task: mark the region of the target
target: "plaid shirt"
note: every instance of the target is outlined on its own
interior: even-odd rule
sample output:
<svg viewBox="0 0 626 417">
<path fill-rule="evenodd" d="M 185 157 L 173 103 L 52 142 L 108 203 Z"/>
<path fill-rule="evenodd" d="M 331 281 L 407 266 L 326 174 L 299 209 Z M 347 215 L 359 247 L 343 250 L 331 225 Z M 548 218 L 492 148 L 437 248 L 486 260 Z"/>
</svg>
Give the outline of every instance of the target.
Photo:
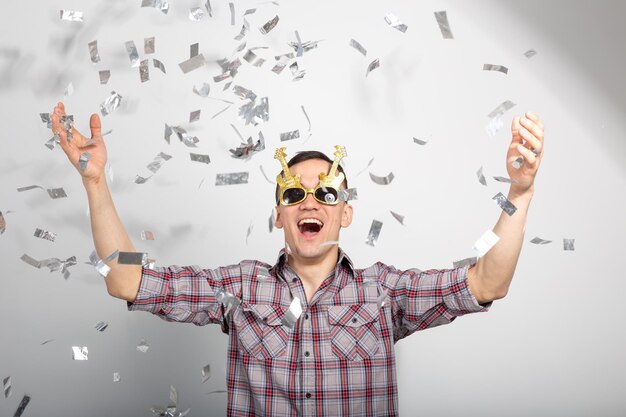
<svg viewBox="0 0 626 417">
<path fill-rule="evenodd" d="M 354 269 L 350 260 L 340 249 L 336 269 L 325 279 L 309 303 L 299 278 L 287 263 L 282 251 L 275 266 L 256 261 L 243 261 L 238 264 L 214 269 L 202 269 L 196 266 L 143 269 L 141 285 L 135 302 L 129 305 L 129 310 L 145 310 L 171 321 L 190 322 L 198 325 L 221 324 L 224 332 L 229 334 L 228 357 L 228 416 L 398 416 L 398 409 L 394 343 L 416 331 L 451 322 L 456 316 L 488 309 L 477 303 L 467 284 L 467 266 L 458 269 L 421 271 L 415 270 L 401 271 L 379 262 L 365 269 Z M 295 297 L 301 301 L 303 312 L 291 329 L 283 319 Z M 241 302 L 227 313 L 215 296 L 221 290 L 235 296 Z"/>
</svg>

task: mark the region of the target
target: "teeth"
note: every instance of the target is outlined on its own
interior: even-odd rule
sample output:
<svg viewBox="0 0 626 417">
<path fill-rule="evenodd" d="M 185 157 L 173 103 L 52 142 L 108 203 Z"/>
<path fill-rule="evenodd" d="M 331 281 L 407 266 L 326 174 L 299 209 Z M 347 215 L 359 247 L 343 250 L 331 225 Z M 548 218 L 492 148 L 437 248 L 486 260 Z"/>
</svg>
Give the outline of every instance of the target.
<svg viewBox="0 0 626 417">
<path fill-rule="evenodd" d="M 320 227 L 324 224 L 320 221 L 316 219 L 306 218 L 308 219 L 303 219 L 297 224 L 300 225 L 307 223 L 310 223 L 319 225 Z"/>
</svg>

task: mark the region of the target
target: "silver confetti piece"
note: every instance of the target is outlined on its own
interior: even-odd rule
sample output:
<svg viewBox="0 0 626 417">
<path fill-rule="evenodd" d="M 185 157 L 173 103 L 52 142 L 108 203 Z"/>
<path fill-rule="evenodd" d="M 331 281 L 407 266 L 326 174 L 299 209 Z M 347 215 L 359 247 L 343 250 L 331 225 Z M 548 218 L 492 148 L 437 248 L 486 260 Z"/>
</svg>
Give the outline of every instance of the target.
<svg viewBox="0 0 626 417">
<path fill-rule="evenodd" d="M 234 40 L 240 41 L 244 38 L 250 27 L 249 24 L 246 19 L 243 19 L 244 22 L 241 29 L 239 34 L 236 36 L 235 36 Z"/>
<path fill-rule="evenodd" d="M 289 309 L 285 313 L 281 320 L 282 324 L 292 329 L 294 328 L 296 322 L 301 315 L 303 310 L 300 299 L 295 296 L 291 303 Z"/>
<path fill-rule="evenodd" d="M 208 364 L 204 366 L 202 370 L 202 383 L 204 383 L 209 380 L 211 376 L 210 369 L 210 364 Z"/>
<path fill-rule="evenodd" d="M 192 58 L 198 55 L 199 53 L 199 43 L 195 43 L 190 45 L 190 58 Z"/>
<path fill-rule="evenodd" d="M 25 409 L 29 403 L 31 399 L 32 398 L 28 395 L 24 395 L 14 414 L 14 417 L 21 417 Z"/>
<path fill-rule="evenodd" d="M 166 70 L 164 65 L 161 61 L 157 59 L 153 59 L 153 66 L 158 69 L 164 74 L 166 74 Z"/>
<path fill-rule="evenodd" d="M 50 197 L 50 198 L 55 199 L 68 197 L 67 196 L 63 188 L 56 188 L 52 189 L 46 189 Z"/>
<path fill-rule="evenodd" d="M 64 96 L 68 97 L 72 95 L 74 91 L 73 83 L 71 82 L 70 82 L 64 91 Z"/>
<path fill-rule="evenodd" d="M 232 90 L 234 94 L 241 98 L 242 99 L 248 99 L 253 101 L 256 100 L 257 96 L 254 92 L 241 86 L 237 85 L 235 85 Z"/>
<path fill-rule="evenodd" d="M 512 163 L 513 168 L 518 169 L 523 165 L 524 160 L 523 156 L 518 156 Z"/>
<path fill-rule="evenodd" d="M 101 322 L 97 322 L 94 326 L 95 329 L 100 332 L 103 332 L 107 329 L 108 325 L 109 324 L 103 321 L 99 321 Z"/>
<path fill-rule="evenodd" d="M 238 148 L 234 149 L 230 149 L 231 157 L 239 159 L 247 159 L 251 158 L 254 154 L 259 152 L 265 149 L 265 145 L 263 136 L 261 131 L 259 134 L 259 139 L 255 144 L 250 136 L 247 142 L 242 143 Z"/>
<path fill-rule="evenodd" d="M 380 185 L 387 185 L 391 183 L 394 178 L 394 176 L 393 172 L 390 172 L 387 176 L 383 177 L 374 175 L 370 171 L 369 175 L 373 182 Z"/>
<path fill-rule="evenodd" d="M 198 121 L 200 118 L 201 110 L 198 110 L 190 112 L 189 119 L 189 123 L 192 123 Z"/>
<path fill-rule="evenodd" d="M 229 5 L 230 12 L 231 16 L 231 25 L 234 26 L 235 24 L 235 10 L 234 3 L 230 2 Z"/>
<path fill-rule="evenodd" d="M 484 64 L 483 66 L 483 70 L 488 71 L 496 71 L 504 73 L 504 74 L 508 74 L 508 68 L 504 66 L 500 65 L 488 64 Z"/>
<path fill-rule="evenodd" d="M 482 165 L 476 173 L 477 176 L 479 181 L 482 185 L 487 186 L 487 184 L 485 176 L 483 174 L 483 168 Z"/>
<path fill-rule="evenodd" d="M 414 136 L 413 139 L 414 143 L 418 144 L 419 145 L 425 145 L 429 142 L 428 141 L 415 138 Z"/>
<path fill-rule="evenodd" d="M 43 187 L 36 185 L 33 185 L 29 186 L 21 187 L 17 188 L 17 191 L 20 192 L 26 191 L 37 188 L 43 189 Z"/>
<path fill-rule="evenodd" d="M 506 100 L 497 107 L 490 113 L 488 115 L 489 118 L 494 118 L 502 115 L 507 111 L 514 107 L 515 105 L 516 104 L 509 100 Z"/>
<path fill-rule="evenodd" d="M 477 258 L 475 257 L 471 257 L 456 261 L 453 262 L 453 268 L 462 268 L 462 267 L 475 264 L 477 262 Z"/>
<path fill-rule="evenodd" d="M 94 266 L 97 271 L 102 277 L 106 277 L 111 269 L 107 264 L 109 262 L 118 257 L 119 251 L 115 251 L 110 255 L 103 260 L 98 257 L 96 252 L 97 251 L 93 250 L 90 255 L 88 264 Z"/>
<path fill-rule="evenodd" d="M 367 54 L 367 50 L 357 41 L 353 39 L 351 39 L 350 42 L 350 46 L 357 50 L 359 52 L 364 56 L 368 55 Z"/>
<path fill-rule="evenodd" d="M 437 22 L 442 35 L 444 39 L 453 39 L 453 35 L 450 28 L 446 11 L 440 11 L 434 13 Z"/>
<path fill-rule="evenodd" d="M 149 164 L 147 165 L 147 169 L 154 173 L 155 173 L 160 169 L 164 162 L 170 160 L 171 156 L 162 152 L 159 153 L 159 154 L 155 156 L 154 160 Z"/>
<path fill-rule="evenodd" d="M 378 239 L 382 228 L 383 223 L 382 222 L 377 220 L 373 220 L 369 231 L 367 239 L 365 243 L 368 245 L 372 246 L 372 247 L 376 245 Z"/>
<path fill-rule="evenodd" d="M 154 236 L 153 232 L 145 230 L 144 230 L 142 231 L 141 232 L 141 240 L 154 240 Z"/>
<path fill-rule="evenodd" d="M 208 13 L 211 18 L 212 16 L 212 8 L 210 2 L 210 0 L 206 0 L 205 4 L 205 8 L 206 8 Z"/>
<path fill-rule="evenodd" d="M 215 292 L 215 296 L 218 302 L 222 304 L 225 309 L 224 315 L 228 315 L 228 314 L 233 308 L 237 308 L 240 304 L 240 300 L 232 294 L 222 288 L 218 288 Z"/>
<path fill-rule="evenodd" d="M 203 163 L 208 164 L 210 163 L 210 159 L 209 155 L 198 154 L 194 153 L 190 153 L 191 162 L 192 161 L 199 162 Z"/>
<path fill-rule="evenodd" d="M 46 127 L 50 129 L 52 126 L 51 114 L 49 113 L 40 113 L 40 117 L 42 122 L 46 124 Z"/>
<path fill-rule="evenodd" d="M 279 16 L 277 14 L 276 16 L 267 22 L 261 27 L 259 29 L 264 35 L 270 32 L 277 24 L 279 20 Z"/>
<path fill-rule="evenodd" d="M 143 184 L 147 182 L 152 176 L 147 177 L 143 177 L 139 175 L 136 175 L 135 180 L 134 178 L 134 183 L 139 184 Z"/>
<path fill-rule="evenodd" d="M 215 185 L 217 186 L 226 185 L 247 184 L 248 180 L 249 172 L 236 172 L 234 173 L 224 173 L 216 174 L 216 180 Z"/>
<path fill-rule="evenodd" d="M 272 233 L 272 231 L 273 231 L 276 218 L 276 212 L 275 208 L 273 208 L 272 213 L 268 219 L 268 224 L 269 232 Z"/>
<path fill-rule="evenodd" d="M 405 33 L 408 27 L 404 24 L 392 13 L 387 13 L 389 14 L 385 15 L 384 20 L 392 27 L 398 30 L 403 33 Z"/>
<path fill-rule="evenodd" d="M 205 98 L 209 95 L 210 89 L 210 85 L 207 83 L 203 83 L 202 87 L 199 89 L 197 89 L 194 85 L 193 90 L 193 92 L 199 96 Z"/>
<path fill-rule="evenodd" d="M 39 268 L 41 267 L 41 263 L 37 260 L 33 258 L 26 254 L 23 254 L 20 259 L 27 263 L 28 264 L 37 268 Z"/>
<path fill-rule="evenodd" d="M 232 78 L 232 75 L 230 71 L 227 71 L 217 76 L 214 76 L 213 78 L 214 82 L 218 83 L 226 80 Z"/>
<path fill-rule="evenodd" d="M 311 132 L 312 126 L 310 119 L 303 105 L 301 105 L 301 108 L 303 112 L 308 123 L 308 132 Z"/>
<path fill-rule="evenodd" d="M 503 128 L 504 124 L 501 113 L 500 115 L 499 113 L 498 115 L 490 119 L 490 120 L 486 126 L 486 130 L 489 136 L 494 137 L 497 133 L 499 131 Z"/>
<path fill-rule="evenodd" d="M 140 352 L 145 353 L 149 350 L 149 346 L 148 342 L 144 339 L 141 339 L 140 343 L 137 345 L 136 350 Z"/>
<path fill-rule="evenodd" d="M 289 255 L 293 252 L 292 251 L 289 244 L 287 243 L 289 242 L 285 242 L 285 247 L 284 249 L 286 254 Z"/>
<path fill-rule="evenodd" d="M 404 225 L 404 216 L 394 212 L 390 210 L 390 212 L 395 219 L 401 224 Z"/>
<path fill-rule="evenodd" d="M 103 70 L 99 71 L 99 76 L 100 84 L 107 84 L 108 80 L 109 81 L 111 73 L 110 74 L 110 70 Z"/>
<path fill-rule="evenodd" d="M 41 343 L 41 345 L 44 345 L 54 341 L 54 339 L 49 339 Z"/>
<path fill-rule="evenodd" d="M 61 20 L 77 22 L 83 22 L 83 12 L 81 11 L 64 10 L 60 10 L 60 18 Z"/>
<path fill-rule="evenodd" d="M 575 239 L 563 238 L 563 250 L 566 251 L 572 251 L 576 250 L 574 248 Z"/>
<path fill-rule="evenodd" d="M 90 55 L 91 61 L 92 63 L 96 63 L 100 62 L 101 59 L 98 52 L 97 40 L 95 40 L 88 43 L 88 47 Z"/>
<path fill-rule="evenodd" d="M 9 398 L 12 392 L 12 389 L 11 384 L 12 386 L 11 377 L 9 376 L 3 379 L 3 386 L 5 398 Z"/>
<path fill-rule="evenodd" d="M 243 58 L 246 62 L 251 63 L 257 58 L 257 56 L 253 51 L 249 50 L 248 50 L 244 56 L 243 57 Z"/>
<path fill-rule="evenodd" d="M 120 373 L 116 372 L 114 372 L 113 375 L 113 382 L 120 382 L 121 380 L 121 378 Z"/>
<path fill-rule="evenodd" d="M 339 245 L 339 241 L 337 240 L 332 240 L 324 242 L 319 245 L 321 247 L 337 245 Z"/>
<path fill-rule="evenodd" d="M 86 169 L 89 161 L 92 155 L 88 152 L 83 152 L 80 156 L 78 163 L 80 172 L 84 172 Z"/>
<path fill-rule="evenodd" d="M 118 254 L 118 258 L 117 263 L 124 265 L 143 265 L 147 262 L 147 258 L 148 254 L 144 252 L 126 252 L 120 251 Z"/>
<path fill-rule="evenodd" d="M 538 53 L 533 49 L 528 49 L 524 54 L 525 57 L 529 59 L 536 55 Z"/>
<path fill-rule="evenodd" d="M 270 180 L 270 179 L 266 173 L 262 165 L 259 166 L 259 167 L 262 173 L 266 180 L 267 181 L 271 184 L 277 184 L 274 181 Z"/>
<path fill-rule="evenodd" d="M 72 346 L 72 354 L 73 360 L 88 360 L 88 348 L 85 346 Z"/>
<path fill-rule="evenodd" d="M 292 81 L 297 81 L 303 78 L 306 72 L 305 70 L 299 70 L 297 61 L 295 62 L 289 66 L 293 76 Z"/>
<path fill-rule="evenodd" d="M 60 135 L 57 133 L 55 133 L 52 138 L 47 141 L 44 145 L 51 150 L 53 150 L 56 146 L 56 145 L 60 143 Z"/>
<path fill-rule="evenodd" d="M 286 59 L 284 59 L 275 64 L 276 65 L 272 68 L 272 72 L 273 72 L 278 75 L 279 74 L 283 71 L 286 66 L 288 62 L 288 60 Z"/>
<path fill-rule="evenodd" d="M 501 239 L 491 230 L 487 230 L 474 244 L 473 249 L 478 252 L 478 257 L 482 257 Z"/>
<path fill-rule="evenodd" d="M 161 0 L 142 0 L 141 8 L 142 7 L 150 7 L 154 8 L 159 9 L 162 13 L 167 14 L 169 10 L 169 3 L 165 1 Z"/>
<path fill-rule="evenodd" d="M 183 62 L 179 63 L 180 69 L 186 74 L 191 71 L 198 69 L 206 64 L 205 58 L 203 54 L 199 54 Z"/>
<path fill-rule="evenodd" d="M 368 65 L 366 72 L 366 77 L 368 76 L 370 72 L 377 68 L 379 68 L 380 64 L 379 59 L 377 58 Z"/>
<path fill-rule="evenodd" d="M 155 52 L 155 37 L 147 37 L 149 38 L 144 38 L 144 53 L 147 54 L 154 54 Z"/>
<path fill-rule="evenodd" d="M 269 119 L 269 102 L 267 97 L 264 97 L 259 100 L 254 100 L 241 106 L 239 109 L 239 117 L 245 120 L 246 125 L 251 123 L 255 126 L 263 122 L 267 122 Z"/>
<path fill-rule="evenodd" d="M 211 119 L 213 119 L 217 117 L 218 116 L 223 113 L 230 108 L 230 105 L 229 105 L 212 116 Z"/>
<path fill-rule="evenodd" d="M 2 211 L 0 211 L 0 234 L 3 234 L 6 230 L 6 222 L 4 217 L 2 213 Z"/>
<path fill-rule="evenodd" d="M 139 57 L 137 49 L 134 42 L 133 40 L 125 42 L 125 47 L 131 63 L 131 67 L 138 67 L 139 65 Z"/>
<path fill-rule="evenodd" d="M 346 201 L 357 200 L 358 198 L 357 188 L 350 188 L 346 189 L 341 189 L 338 196 L 340 201 Z"/>
<path fill-rule="evenodd" d="M 536 237 L 531 240 L 530 239 L 530 243 L 542 245 L 551 243 L 553 241 L 549 240 L 545 240 L 538 237 Z"/>
<path fill-rule="evenodd" d="M 493 176 L 493 179 L 499 182 L 512 184 L 516 183 L 516 181 L 509 178 L 498 176 Z"/>
<path fill-rule="evenodd" d="M 56 234 L 48 231 L 45 231 L 37 227 L 34 233 L 34 236 L 39 238 L 53 242 L 54 242 L 56 238 Z"/>
<path fill-rule="evenodd" d="M 299 130 L 296 130 L 288 132 L 280 133 L 280 140 L 281 142 L 295 139 L 298 139 L 300 136 Z"/>
<path fill-rule="evenodd" d="M 114 91 L 111 91 L 110 97 L 109 95 L 104 102 L 100 104 L 100 111 L 103 116 L 106 116 L 112 113 L 116 109 L 120 106 L 122 98 L 123 97 Z"/>
<path fill-rule="evenodd" d="M 502 193 L 498 193 L 492 198 L 496 203 L 497 205 L 501 207 L 503 211 L 507 213 L 510 216 L 514 214 L 517 209 Z"/>
<path fill-rule="evenodd" d="M 252 232 L 253 228 L 253 224 L 251 222 L 247 230 L 246 237 L 246 245 L 248 245 L 248 239 L 250 236 Z"/>
<path fill-rule="evenodd" d="M 204 11 L 199 7 L 195 7 L 190 9 L 189 14 L 189 19 L 192 21 L 200 21 L 204 16 Z"/>
</svg>

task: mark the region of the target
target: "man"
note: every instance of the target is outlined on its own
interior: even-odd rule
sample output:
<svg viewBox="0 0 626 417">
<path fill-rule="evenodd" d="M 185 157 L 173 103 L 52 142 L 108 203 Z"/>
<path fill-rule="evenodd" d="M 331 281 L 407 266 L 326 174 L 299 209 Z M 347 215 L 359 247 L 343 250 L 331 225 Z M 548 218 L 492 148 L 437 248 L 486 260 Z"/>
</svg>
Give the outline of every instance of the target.
<svg viewBox="0 0 626 417">
<path fill-rule="evenodd" d="M 283 148 L 275 153 L 284 170 L 278 175 L 276 226 L 284 231 L 285 245 L 275 266 L 252 260 L 213 269 L 176 266 L 150 269 L 135 265 L 117 265 L 115 259 L 105 280 L 109 294 L 129 301 L 129 309 L 149 311 L 165 319 L 198 324 L 219 323 L 229 336 L 228 357 L 228 416 L 396 416 L 398 412 L 394 343 L 418 330 L 448 323 L 459 315 L 486 310 L 491 302 L 506 296 L 521 249 L 526 216 L 543 150 L 543 124 L 535 114 L 527 113 L 512 122 L 512 140 L 507 153 L 507 169 L 512 181 L 507 199 L 518 208 L 511 216 L 503 212 L 492 231 L 501 239 L 475 264 L 447 270 L 401 271 L 379 262 L 366 269 L 357 269 L 337 245 L 340 229 L 351 224 L 353 208 L 340 196 L 347 183 L 339 163 L 344 154 L 339 146 L 333 160 L 318 152 L 300 153 L 287 164 Z M 103 258 L 117 250 L 131 252 L 135 250 L 116 212 L 104 175 L 106 156 L 99 117 L 93 114 L 90 121 L 91 137 L 90 141 L 73 128 L 70 142 L 61 120 L 65 113 L 63 103 L 54 108 L 52 127 L 69 159 L 80 172 L 88 196 L 93 237 L 98 255 Z M 78 162 L 87 151 L 91 155 L 86 167 Z"/>
</svg>

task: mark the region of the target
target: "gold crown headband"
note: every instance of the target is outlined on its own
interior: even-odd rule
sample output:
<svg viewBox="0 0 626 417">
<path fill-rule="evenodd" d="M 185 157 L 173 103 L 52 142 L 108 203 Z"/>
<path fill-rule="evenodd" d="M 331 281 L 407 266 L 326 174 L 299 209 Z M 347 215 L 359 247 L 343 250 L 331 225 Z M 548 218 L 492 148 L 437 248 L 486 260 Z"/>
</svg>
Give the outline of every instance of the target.
<svg viewBox="0 0 626 417">
<path fill-rule="evenodd" d="M 341 172 L 337 171 L 340 161 L 347 156 L 345 147 L 336 145 L 334 155 L 335 157 L 328 174 L 321 172 L 319 175 L 320 183 L 322 187 L 331 187 L 339 191 L 342 182 L 345 180 L 345 175 Z M 279 160 L 281 164 L 283 172 L 277 175 L 277 180 L 281 193 L 284 189 L 297 187 L 299 188 L 303 188 L 300 181 L 301 179 L 301 175 L 297 173 L 294 177 L 290 171 L 286 158 L 285 147 L 281 147 L 276 150 L 274 158 Z"/>
</svg>

